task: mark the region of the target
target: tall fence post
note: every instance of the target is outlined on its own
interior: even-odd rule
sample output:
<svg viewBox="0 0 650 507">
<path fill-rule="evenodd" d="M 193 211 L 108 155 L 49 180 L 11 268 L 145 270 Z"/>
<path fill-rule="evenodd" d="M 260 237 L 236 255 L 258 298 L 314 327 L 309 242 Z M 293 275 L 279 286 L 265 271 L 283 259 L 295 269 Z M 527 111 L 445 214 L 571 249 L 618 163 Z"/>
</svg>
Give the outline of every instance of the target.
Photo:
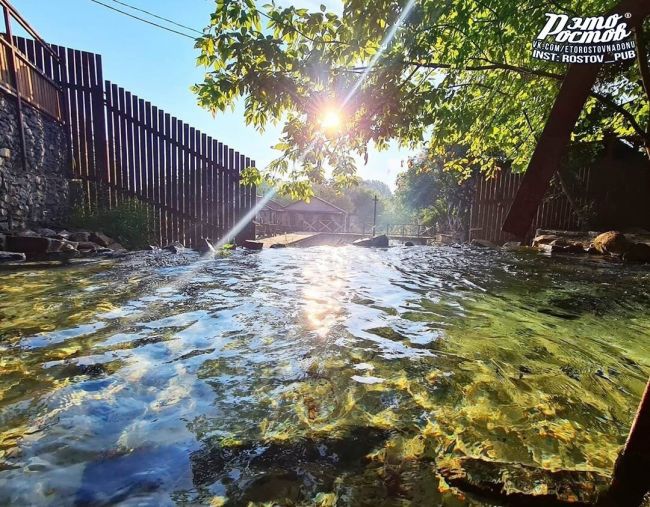
<svg viewBox="0 0 650 507">
<path fill-rule="evenodd" d="M 9 52 L 9 68 L 11 77 L 13 80 L 16 93 L 18 120 L 20 135 L 24 170 L 27 171 L 28 167 L 27 152 L 25 135 L 23 109 L 22 108 L 22 93 L 19 73 L 17 72 L 16 55 L 14 40 L 12 33 L 11 22 L 11 16 L 8 7 L 3 2 L 2 6 Z"/>
</svg>

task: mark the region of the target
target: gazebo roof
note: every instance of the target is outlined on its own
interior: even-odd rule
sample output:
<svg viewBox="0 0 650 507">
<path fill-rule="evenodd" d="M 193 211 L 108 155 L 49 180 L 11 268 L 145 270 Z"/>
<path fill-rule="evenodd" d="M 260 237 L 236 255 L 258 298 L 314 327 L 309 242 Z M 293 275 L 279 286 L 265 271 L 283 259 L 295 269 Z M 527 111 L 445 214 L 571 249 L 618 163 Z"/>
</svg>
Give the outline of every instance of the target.
<svg viewBox="0 0 650 507">
<path fill-rule="evenodd" d="M 347 211 L 319 197 L 314 196 L 308 203 L 302 200 L 289 204 L 283 208 L 286 211 L 294 211 L 318 213 L 326 213 L 347 214 Z"/>
</svg>

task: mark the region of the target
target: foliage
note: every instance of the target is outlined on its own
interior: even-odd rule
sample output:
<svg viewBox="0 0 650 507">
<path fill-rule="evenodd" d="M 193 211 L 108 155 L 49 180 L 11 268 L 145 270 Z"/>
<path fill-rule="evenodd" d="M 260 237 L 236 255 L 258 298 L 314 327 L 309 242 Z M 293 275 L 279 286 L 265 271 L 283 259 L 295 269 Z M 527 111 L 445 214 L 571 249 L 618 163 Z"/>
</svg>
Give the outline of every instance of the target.
<svg viewBox="0 0 650 507">
<path fill-rule="evenodd" d="M 157 242 L 154 223 L 148 212 L 148 206 L 135 198 L 126 200 L 114 207 L 110 208 L 102 205 L 84 206 L 79 206 L 73 209 L 68 220 L 68 227 L 78 229 L 102 232 L 127 248 L 136 250 L 145 248 Z"/>
<path fill-rule="evenodd" d="M 425 153 L 409 161 L 408 169 L 399 175 L 397 182 L 396 199 L 401 202 L 404 207 L 409 207 L 417 212 L 420 222 L 425 225 L 436 226 L 437 230 L 449 232 L 466 233 L 473 190 L 471 181 L 464 180 L 459 173 L 445 169 L 444 159 Z"/>
<path fill-rule="evenodd" d="M 199 103 L 217 113 L 244 99 L 246 121 L 261 130 L 271 123 L 284 122 L 283 136 L 275 147 L 282 153 L 267 169 L 294 196 L 309 194 L 310 182 L 322 183 L 329 167 L 337 186 L 355 181 L 356 157 L 366 157 L 369 144 L 383 150 L 393 138 L 403 146 L 428 145 L 428 150 L 449 168 L 467 175 L 467 167 L 477 167 L 490 176 L 506 159 L 516 172 L 525 169 L 566 70 L 565 65 L 533 60 L 530 55 L 532 42 L 545 21 L 547 12 L 592 16 L 604 13 L 615 4 L 615 0 L 521 0 L 458 0 L 380 1 L 344 0 L 341 13 L 330 12 L 323 5 L 318 12 L 272 3 L 259 8 L 253 0 L 219 0 L 204 35 L 197 40 L 198 63 L 207 67 L 206 79 L 195 87 Z M 637 64 L 605 65 L 573 135 L 576 142 L 598 139 L 606 129 L 640 146 L 648 143 L 649 109 Z M 323 129 L 320 120 L 325 112 L 333 110 L 342 115 L 342 130 Z M 462 158 L 447 149 L 455 144 L 468 147 Z M 641 60 L 648 61 L 644 47 Z M 260 179 L 259 171 L 250 176 Z"/>
</svg>

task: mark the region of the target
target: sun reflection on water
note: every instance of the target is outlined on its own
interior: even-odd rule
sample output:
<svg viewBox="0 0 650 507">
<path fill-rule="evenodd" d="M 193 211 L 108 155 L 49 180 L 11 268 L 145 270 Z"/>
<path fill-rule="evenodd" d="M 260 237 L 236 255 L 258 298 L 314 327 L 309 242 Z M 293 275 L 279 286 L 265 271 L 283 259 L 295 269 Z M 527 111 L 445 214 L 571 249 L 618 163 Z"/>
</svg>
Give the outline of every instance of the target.
<svg viewBox="0 0 650 507">
<path fill-rule="evenodd" d="M 316 334 L 320 339 L 324 339 L 330 331 L 343 317 L 344 313 L 342 301 L 345 296 L 345 288 L 349 267 L 349 259 L 336 249 L 328 249 L 323 251 L 302 266 L 302 275 L 305 286 L 302 293 L 304 304 L 304 315 L 308 324 L 308 328 Z"/>
</svg>

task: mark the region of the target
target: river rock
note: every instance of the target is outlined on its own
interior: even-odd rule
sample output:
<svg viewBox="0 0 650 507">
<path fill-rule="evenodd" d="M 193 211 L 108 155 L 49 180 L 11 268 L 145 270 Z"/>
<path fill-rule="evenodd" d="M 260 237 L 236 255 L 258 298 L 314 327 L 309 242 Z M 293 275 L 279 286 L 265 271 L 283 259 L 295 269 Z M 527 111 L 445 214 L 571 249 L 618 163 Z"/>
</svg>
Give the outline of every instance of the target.
<svg viewBox="0 0 650 507">
<path fill-rule="evenodd" d="M 621 255 L 631 248 L 631 244 L 623 234 L 617 231 L 608 231 L 597 236 L 593 241 L 592 245 L 600 254 L 608 254 Z"/>
<path fill-rule="evenodd" d="M 6 237 L 6 246 L 7 250 L 12 252 L 35 253 L 44 253 L 50 251 L 50 246 L 53 239 L 36 236 L 12 236 L 14 235 Z"/>
<path fill-rule="evenodd" d="M 388 236 L 384 235 L 380 235 L 370 238 L 365 238 L 354 241 L 352 244 L 356 246 L 363 247 L 385 248 L 389 246 L 389 240 Z"/>
<path fill-rule="evenodd" d="M 102 247 L 108 247 L 114 241 L 110 237 L 100 232 L 94 232 L 89 235 L 89 241 L 93 242 Z"/>
<path fill-rule="evenodd" d="M 558 238 L 550 243 L 552 253 L 585 253 L 585 249 L 584 245 L 580 242 L 564 238 Z"/>
<path fill-rule="evenodd" d="M 263 248 L 263 243 L 261 242 L 249 240 L 243 240 L 241 244 L 242 247 L 252 250 L 262 250 Z"/>
<path fill-rule="evenodd" d="M 7 262 L 16 262 L 25 261 L 26 257 L 24 253 L 14 252 L 0 251 L 0 263 Z"/>
<path fill-rule="evenodd" d="M 91 233 L 82 231 L 80 232 L 75 232 L 70 234 L 68 239 L 72 241 L 79 242 L 88 242 L 90 239 L 90 234 Z"/>
<path fill-rule="evenodd" d="M 640 262 L 645 263 L 650 262 L 650 245 L 643 243 L 634 243 L 623 255 L 623 260 L 630 262 Z"/>
<path fill-rule="evenodd" d="M 66 230 L 62 230 L 58 232 L 57 232 L 54 238 L 58 239 L 67 240 L 70 238 L 71 233 Z"/>
<path fill-rule="evenodd" d="M 471 239 L 473 240 L 469 243 L 473 246 L 476 246 L 482 248 L 497 248 L 497 245 L 487 240 L 481 239 Z"/>
<path fill-rule="evenodd" d="M 461 490 L 495 498 L 508 505 L 542 505 L 546 506 L 574 504 L 579 505 L 593 505 L 609 485 L 609 477 L 594 471 L 561 470 L 553 471 L 522 464 L 491 461 L 468 457 L 445 460 L 437 470 L 448 484 Z M 543 484 L 544 488 L 539 487 Z"/>
<path fill-rule="evenodd" d="M 415 246 L 413 242 L 409 241 L 406 241 L 404 244 L 405 247 L 411 247 Z"/>
<path fill-rule="evenodd" d="M 74 242 L 66 240 L 60 240 L 62 241 L 62 245 L 60 249 L 60 251 L 66 252 L 67 251 L 73 251 L 77 250 L 78 244 L 77 242 Z"/>
<path fill-rule="evenodd" d="M 17 231 L 13 233 L 14 236 L 23 237 L 34 237 L 39 236 L 33 230 L 29 229 L 22 229 L 24 230 Z"/>
<path fill-rule="evenodd" d="M 271 245 L 270 248 L 274 249 L 287 248 L 287 245 L 282 243 L 275 243 Z"/>
<path fill-rule="evenodd" d="M 174 242 L 162 248 L 164 250 L 170 252 L 174 254 L 178 254 L 186 251 L 187 250 L 182 244 L 178 242 Z"/>
<path fill-rule="evenodd" d="M 537 247 L 546 244 L 550 244 L 554 241 L 560 239 L 559 235 L 551 234 L 539 234 L 533 239 L 532 244 L 533 247 Z"/>
<path fill-rule="evenodd" d="M 122 252 L 127 250 L 124 246 L 117 242 L 113 242 L 107 247 L 110 249 L 115 252 Z M 156 250 L 159 250 L 158 246 L 157 248 L 156 246 Z"/>
<path fill-rule="evenodd" d="M 98 248 L 98 245 L 93 242 L 87 241 L 80 241 L 77 245 L 77 250 L 81 252 L 96 252 Z"/>
<path fill-rule="evenodd" d="M 36 235 L 49 238 L 56 238 L 57 234 L 57 232 L 51 229 L 47 228 L 37 228 L 33 231 L 37 234 Z"/>
<path fill-rule="evenodd" d="M 508 241 L 503 244 L 502 247 L 503 250 L 512 251 L 516 251 L 520 249 L 521 247 L 521 242 L 517 241 Z"/>
<path fill-rule="evenodd" d="M 216 253 L 216 251 L 211 242 L 207 238 L 203 238 L 199 241 L 198 245 L 194 248 L 200 253 L 203 254 Z"/>
</svg>

